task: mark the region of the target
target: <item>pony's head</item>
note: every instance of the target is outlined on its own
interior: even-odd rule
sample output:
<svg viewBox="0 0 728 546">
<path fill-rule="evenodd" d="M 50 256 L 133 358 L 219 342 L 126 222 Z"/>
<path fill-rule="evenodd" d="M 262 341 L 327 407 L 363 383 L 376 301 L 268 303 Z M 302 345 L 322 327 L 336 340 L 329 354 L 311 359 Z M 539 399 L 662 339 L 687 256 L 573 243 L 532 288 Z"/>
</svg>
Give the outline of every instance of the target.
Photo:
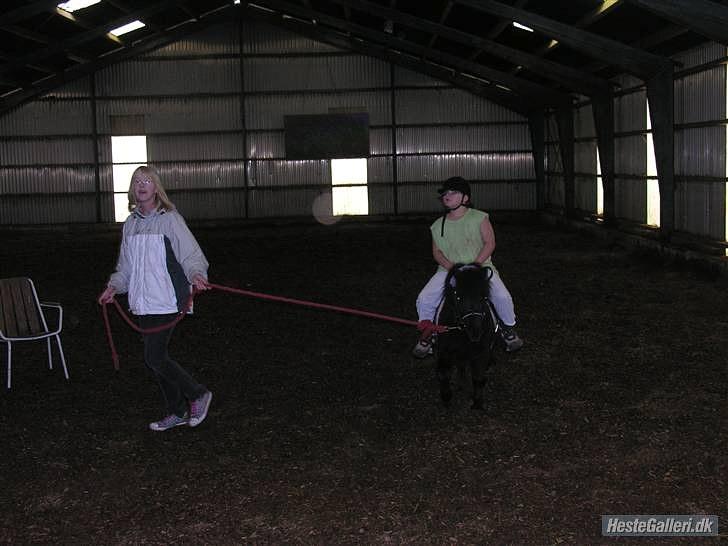
<svg viewBox="0 0 728 546">
<path fill-rule="evenodd" d="M 489 281 L 493 274 L 493 270 L 489 267 L 482 267 L 477 264 L 456 264 L 449 272 L 445 282 L 446 297 L 452 309 L 456 326 L 464 332 L 469 340 L 474 343 L 480 342 L 484 334 L 494 327 L 489 300 Z"/>
</svg>

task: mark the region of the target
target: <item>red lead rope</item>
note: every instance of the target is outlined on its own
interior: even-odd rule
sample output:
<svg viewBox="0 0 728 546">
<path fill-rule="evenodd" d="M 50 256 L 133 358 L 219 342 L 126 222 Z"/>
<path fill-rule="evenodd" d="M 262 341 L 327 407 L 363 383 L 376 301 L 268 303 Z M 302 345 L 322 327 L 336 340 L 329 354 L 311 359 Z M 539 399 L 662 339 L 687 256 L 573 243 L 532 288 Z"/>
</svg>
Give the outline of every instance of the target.
<svg viewBox="0 0 728 546">
<path fill-rule="evenodd" d="M 209 287 L 218 290 L 261 299 L 339 312 L 398 323 L 404 325 L 420 327 L 420 322 L 404 319 L 357 309 L 319 303 L 303 300 L 272 295 L 209 283 Z M 117 300 L 112 300 L 117 311 L 124 321 L 136 331 L 143 334 L 157 333 L 173 327 L 182 320 L 192 305 L 194 297 L 199 291 L 193 290 L 188 301 L 185 311 L 180 313 L 169 323 L 153 328 L 143 329 L 136 325 L 133 321 L 123 310 Z M 107 304 L 103 304 L 102 311 L 108 340 L 115 369 L 119 370 L 119 359 L 112 336 L 107 308 Z M 425 334 L 440 333 L 446 331 L 447 327 L 439 325 L 427 326 Z"/>
</svg>

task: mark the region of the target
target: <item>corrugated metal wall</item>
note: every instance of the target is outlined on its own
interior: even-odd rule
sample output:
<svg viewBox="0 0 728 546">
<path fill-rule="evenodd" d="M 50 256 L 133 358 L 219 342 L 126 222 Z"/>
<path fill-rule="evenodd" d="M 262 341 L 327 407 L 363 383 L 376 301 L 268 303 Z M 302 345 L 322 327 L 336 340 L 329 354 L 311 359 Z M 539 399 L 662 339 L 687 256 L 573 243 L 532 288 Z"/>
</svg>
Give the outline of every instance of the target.
<svg viewBox="0 0 728 546">
<path fill-rule="evenodd" d="M 526 119 L 501 107 L 423 75 L 372 58 L 343 51 L 264 24 L 245 21 L 211 28 L 140 57 L 109 67 L 84 80 L 73 82 L 0 118 L 0 224 L 113 222 L 111 135 L 144 133 L 147 137 L 148 161 L 158 167 L 173 200 L 187 218 L 245 218 L 310 215 L 316 198 L 331 187 L 329 161 L 286 161 L 284 142 L 284 116 L 291 114 L 321 114 L 335 109 L 368 112 L 370 121 L 370 156 L 367 162 L 370 214 L 418 213 L 440 210 L 434 190 L 444 178 L 457 174 L 471 179 L 477 204 L 488 209 L 534 209 L 536 196 L 530 136 Z"/>
<path fill-rule="evenodd" d="M 726 239 L 726 149 L 727 145 L 726 48 L 720 44 L 709 43 L 682 53 L 673 57 L 678 62 L 674 86 L 675 114 L 675 226 L 677 230 L 718 240 Z M 613 80 L 620 90 L 614 98 L 615 164 L 615 214 L 619 218 L 641 224 L 646 221 L 647 195 L 646 187 L 647 157 L 647 111 L 646 94 L 642 80 L 624 75 Z M 596 140 L 590 103 L 584 101 L 579 103 L 574 113 L 575 153 L 575 207 L 596 214 Z M 546 145 L 547 167 L 546 201 L 548 208 L 564 210 L 564 181 L 559 152 L 559 138 L 555 119 L 552 114 L 546 121 Z"/>
<path fill-rule="evenodd" d="M 685 74 L 675 81 L 675 116 L 676 132 L 675 136 L 676 210 L 676 229 L 720 240 L 726 239 L 726 177 L 728 173 L 726 153 L 727 148 L 725 120 L 728 116 L 726 90 L 726 66 L 724 60 L 728 51 L 724 45 L 711 44 L 704 47 L 685 52 L 675 57 Z"/>
<path fill-rule="evenodd" d="M 439 210 L 434 189 L 447 176 L 462 175 L 472 180 L 475 204 L 487 209 L 535 209 L 537 200 L 528 120 L 497 105 L 429 77 L 375 59 L 340 50 L 264 24 L 244 22 L 213 27 L 144 56 L 115 65 L 67 85 L 0 117 L 0 225 L 113 221 L 110 135 L 130 133 L 119 120 L 136 116 L 148 138 L 149 161 L 159 167 L 173 198 L 187 218 L 245 218 L 310 215 L 314 201 L 331 186 L 328 161 L 286 161 L 282 123 L 286 114 L 326 113 L 332 110 L 366 111 L 370 118 L 370 156 L 367 162 L 370 214 L 429 213 Z M 726 75 L 724 46 L 708 44 L 675 57 L 682 67 L 675 80 L 675 108 L 676 228 L 721 240 L 725 235 L 726 138 Z M 642 81 L 624 75 L 614 80 L 624 91 L 615 97 L 616 216 L 639 223 L 646 221 L 646 102 Z M 575 111 L 575 206 L 586 211 L 596 211 L 596 140 L 590 103 L 581 100 Z M 546 121 L 546 206 L 563 210 L 565 193 L 556 122 L 550 114 Z"/>
</svg>

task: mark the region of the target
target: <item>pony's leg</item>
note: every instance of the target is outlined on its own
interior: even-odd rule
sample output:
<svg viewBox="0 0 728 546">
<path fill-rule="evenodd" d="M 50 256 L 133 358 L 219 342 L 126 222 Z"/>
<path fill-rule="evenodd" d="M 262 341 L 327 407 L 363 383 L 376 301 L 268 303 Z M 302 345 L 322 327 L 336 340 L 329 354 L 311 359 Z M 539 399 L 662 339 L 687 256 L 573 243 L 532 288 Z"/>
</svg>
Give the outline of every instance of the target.
<svg viewBox="0 0 728 546">
<path fill-rule="evenodd" d="M 451 379 L 453 368 L 452 362 L 447 359 L 440 356 L 437 362 L 437 376 L 439 383 L 440 397 L 445 407 L 450 407 L 453 394 L 451 384 Z"/>
<path fill-rule="evenodd" d="M 482 357 L 471 359 L 470 363 L 472 380 L 473 398 L 471 409 L 476 410 L 484 410 L 484 387 L 486 382 L 485 377 L 485 371 L 487 367 L 487 362 L 483 361 Z"/>
</svg>

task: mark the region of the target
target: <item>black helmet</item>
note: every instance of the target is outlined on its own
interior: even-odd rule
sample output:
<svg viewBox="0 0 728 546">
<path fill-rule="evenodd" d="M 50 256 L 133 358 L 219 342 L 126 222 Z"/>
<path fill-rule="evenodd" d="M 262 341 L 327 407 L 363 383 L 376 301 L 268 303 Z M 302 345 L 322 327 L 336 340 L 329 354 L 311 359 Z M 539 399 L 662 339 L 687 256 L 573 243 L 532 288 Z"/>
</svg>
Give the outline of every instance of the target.
<svg viewBox="0 0 728 546">
<path fill-rule="evenodd" d="M 446 192 L 451 190 L 459 192 L 466 196 L 471 197 L 471 189 L 469 184 L 464 178 L 457 176 L 448 178 L 443 184 L 442 187 L 437 190 L 440 195 L 442 195 Z"/>
</svg>

